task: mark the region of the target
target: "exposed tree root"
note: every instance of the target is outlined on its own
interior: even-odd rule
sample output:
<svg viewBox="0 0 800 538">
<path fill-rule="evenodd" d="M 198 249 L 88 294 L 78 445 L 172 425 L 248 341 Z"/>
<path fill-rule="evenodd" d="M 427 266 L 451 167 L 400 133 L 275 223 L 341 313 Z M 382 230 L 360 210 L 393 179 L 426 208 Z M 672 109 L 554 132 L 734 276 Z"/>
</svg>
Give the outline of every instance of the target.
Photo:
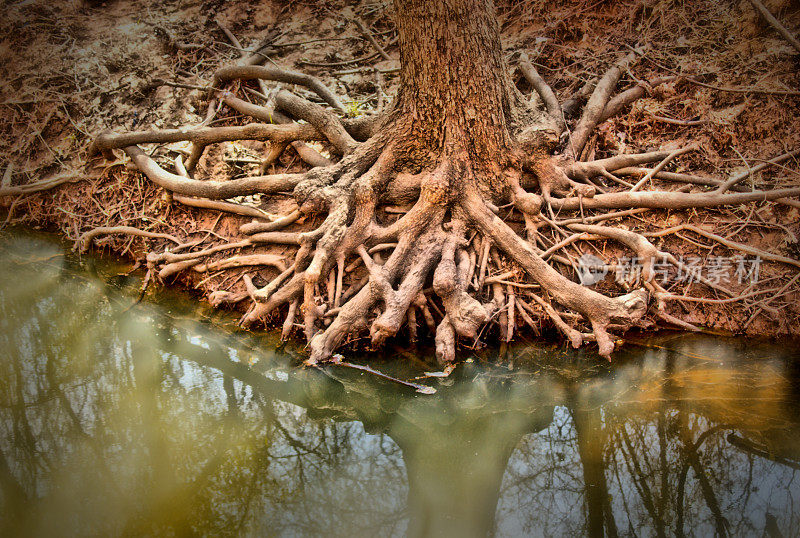
<svg viewBox="0 0 800 538">
<path fill-rule="evenodd" d="M 760 0 L 750 0 L 750 2 L 765 20 L 767 22 L 788 42 L 800 53 L 800 41 L 784 26 L 778 20 L 766 7 Z"/>
<path fill-rule="evenodd" d="M 50 178 L 46 180 L 14 186 L 0 186 L 0 197 L 5 196 L 22 196 L 45 191 L 50 190 L 62 184 L 83 181 L 90 179 L 88 176 L 72 173 L 64 173 Z"/>
<path fill-rule="evenodd" d="M 166 239 L 176 244 L 181 245 L 182 241 L 172 235 L 147 231 L 128 226 L 114 226 L 112 227 L 98 227 L 88 231 L 79 238 L 76 245 L 81 251 L 85 251 L 89 249 L 93 240 L 97 237 L 113 234 L 121 234 L 133 236 L 160 239 Z"/>
<path fill-rule="evenodd" d="M 662 261 L 685 271 L 685 264 L 663 246 L 649 241 L 685 229 L 727 248 L 800 268 L 798 260 L 751 247 L 688 224 L 652 233 L 610 226 L 607 221 L 634 217 L 649 209 L 678 210 L 758 203 L 800 197 L 800 187 L 750 190 L 741 186 L 742 176 L 721 180 L 666 171 L 672 161 L 696 146 L 674 151 L 654 151 L 587 161 L 591 137 L 597 126 L 672 77 L 642 82 L 614 96 L 619 81 L 636 56 L 626 56 L 563 105 L 523 53 L 517 65 L 541 99 L 528 102 L 498 81 L 497 110 L 510 110 L 502 120 L 475 110 L 437 124 L 428 110 L 416 112 L 406 92 L 383 115 L 363 119 L 345 118 L 343 100 L 312 76 L 258 64 L 257 58 L 219 70 L 215 75 L 207 120 L 224 105 L 258 122 L 245 125 L 199 126 L 127 133 L 103 133 L 95 139 L 89 153 L 114 160 L 121 149 L 139 171 L 166 192 L 165 202 L 256 219 L 239 227 L 239 236 L 211 244 L 125 226 L 100 227 L 83 233 L 78 243 L 84 249 L 100 234 L 125 234 L 169 241 L 172 245 L 147 253 L 148 269 L 161 280 L 189 272 L 230 274 L 236 286 L 209 294 L 212 305 L 248 304 L 241 322 L 244 327 L 282 316 L 282 338 L 289 338 L 300 325 L 309 345 L 309 365 L 331 359 L 339 348 L 367 333 L 376 348 L 405 329 L 413 342 L 424 329 L 433 337 L 441 364 L 454 362 L 459 341 L 476 341 L 493 325 L 505 342 L 527 326 L 538 335 L 544 326 L 555 326 L 575 348 L 593 340 L 601 356 L 610 357 L 617 339 L 611 332 L 645 325 L 648 313 L 672 325 L 696 329 L 667 306 L 692 297 L 666 290 L 654 277 L 654 263 Z M 576 282 L 573 272 L 581 252 L 600 252 L 614 242 L 635 254 L 642 263 L 641 278 L 601 292 Z M 241 139 L 268 142 L 260 175 L 224 181 L 198 178 L 197 168 L 210 146 Z M 172 173 L 141 149 L 141 145 L 190 142 L 193 146 L 186 166 L 178 156 Z M 264 174 L 291 147 L 313 168 L 300 173 Z M 696 280 L 728 302 L 758 296 L 735 292 L 699 274 Z M 313 102 L 285 89 L 269 90 L 263 80 L 298 85 L 312 91 L 324 104 Z M 279 214 L 265 210 L 264 198 L 289 194 L 295 205 L 283 205 Z M 72 179 L 61 179 L 46 184 L 0 190 L 0 195 L 26 193 Z M 656 180 L 683 183 L 684 190 L 648 190 Z M 567 120 L 584 97 L 589 100 L 568 134 Z M 311 147 L 305 142 L 319 142 L 332 155 Z M 241 83 L 260 80 L 259 91 Z M 246 100 L 250 95 L 261 99 L 260 105 Z M 262 203 L 244 199 L 256 194 Z M 783 156 L 764 165 L 778 165 Z M 477 133 L 467 140 L 458 134 Z M 618 177 L 638 176 L 629 182 Z M 413 94 L 419 100 L 433 97 Z"/>
</svg>

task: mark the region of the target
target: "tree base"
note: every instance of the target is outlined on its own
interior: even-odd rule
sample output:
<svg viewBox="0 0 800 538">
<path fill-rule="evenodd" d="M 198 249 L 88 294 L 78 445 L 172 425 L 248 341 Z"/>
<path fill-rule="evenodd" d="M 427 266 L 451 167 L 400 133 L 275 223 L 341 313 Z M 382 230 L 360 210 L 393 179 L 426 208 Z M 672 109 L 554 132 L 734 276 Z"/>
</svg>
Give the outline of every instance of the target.
<svg viewBox="0 0 800 538">
<path fill-rule="evenodd" d="M 208 299 L 215 305 L 250 304 L 241 325 L 251 327 L 277 314 L 283 316 L 283 338 L 288 338 L 300 324 L 310 348 L 309 365 L 327 360 L 351 339 L 367 333 L 376 347 L 406 328 L 411 340 L 424 325 L 435 338 L 438 359 L 445 365 L 455 360 L 458 341 L 472 342 L 493 325 L 500 340 L 507 343 L 525 326 L 537 333 L 547 324 L 560 330 L 573 347 L 596 341 L 600 356 L 611 356 L 617 338 L 610 334 L 649 323 L 647 315 L 683 329 L 698 329 L 670 312 L 668 305 L 678 300 L 736 301 L 745 296 L 699 275 L 698 283 L 723 298 L 699 298 L 666 291 L 655 277 L 656 265 L 665 261 L 675 270 L 687 269 L 681 260 L 655 246 L 645 234 L 606 224 L 648 209 L 680 210 L 776 200 L 793 205 L 800 188 L 740 192 L 736 181 L 706 180 L 712 191 L 644 190 L 653 180 L 688 181 L 698 178 L 663 171 L 670 162 L 695 147 L 582 162 L 585 148 L 595 127 L 647 93 L 644 83 L 611 97 L 632 56 L 625 58 L 600 79 L 566 142 L 559 138 L 565 127 L 561 103 L 523 55 L 518 66 L 538 94 L 541 111 L 523 116 L 539 120 L 515 126 L 512 145 L 500 148 L 494 163 L 456 142 L 437 150 L 416 141 L 417 128 L 401 108 L 368 120 L 343 119 L 332 112 L 345 110 L 338 98 L 313 77 L 270 67 L 239 65 L 218 70 L 213 87 L 220 88 L 234 81 L 277 81 L 301 85 L 316 93 L 329 109 L 282 90 L 263 106 L 249 103 L 227 90 L 210 97 L 212 111 L 223 105 L 265 123 L 212 127 L 205 125 L 180 129 L 99 135 L 89 153 L 116 160 L 115 149 L 123 149 L 139 171 L 165 190 L 168 201 L 257 219 L 241 226 L 239 238 L 210 246 L 123 226 L 92 229 L 81 237 L 80 246 L 87 249 L 94 237 L 114 233 L 142 236 L 168 243 L 168 248 L 147 254 L 148 274 L 162 281 L 189 270 L 205 274 L 227 272 L 242 279 L 238 290 L 213 292 Z M 266 172 L 289 147 L 314 168 L 304 173 L 267 175 L 229 181 L 198 180 L 191 177 L 206 148 L 220 142 L 247 139 L 270 141 L 270 150 L 260 165 Z M 642 262 L 638 282 L 624 282 L 602 293 L 574 281 L 581 252 L 588 253 L 596 243 L 621 245 Z M 141 144 L 189 141 L 194 147 L 186 162 L 177 157 L 174 173 L 166 171 L 137 146 Z M 274 196 L 291 191 L 297 205 L 280 215 L 265 215 L 259 207 L 224 200 L 253 195 Z M 733 249 L 785 265 L 800 267 L 800 262 L 710 235 L 705 237 Z M 333 164 L 303 142 L 321 141 L 342 158 Z M 272 277 L 266 285 L 256 286 L 250 274 L 256 270 Z M 297 221 L 314 222 L 318 215 L 325 218 L 311 229 L 299 228 Z M 684 225 L 678 231 L 711 233 Z M 648 163 L 659 163 L 650 170 L 639 168 Z"/>
</svg>

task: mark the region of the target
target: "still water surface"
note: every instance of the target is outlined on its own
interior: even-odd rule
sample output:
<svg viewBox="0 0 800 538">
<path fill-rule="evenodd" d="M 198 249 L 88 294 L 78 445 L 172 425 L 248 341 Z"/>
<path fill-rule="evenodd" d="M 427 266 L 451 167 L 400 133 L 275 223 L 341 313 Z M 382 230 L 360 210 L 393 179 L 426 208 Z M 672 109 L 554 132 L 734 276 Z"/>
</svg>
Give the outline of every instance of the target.
<svg viewBox="0 0 800 538">
<path fill-rule="evenodd" d="M 162 293 L 135 306 L 139 278 L 121 274 L 122 268 L 91 258 L 79 259 L 49 239 L 20 233 L 0 235 L 0 535 L 48 536 L 195 535 L 344 536 L 467 536 L 471 535 L 528 536 L 796 536 L 800 535 L 800 358 L 796 343 L 764 344 L 702 336 L 661 338 L 630 346 L 609 366 L 552 348 L 522 346 L 512 351 L 517 369 L 493 367 L 476 358 L 445 380 L 425 379 L 438 393 L 429 396 L 351 369 L 301 370 L 289 350 L 279 350 L 274 337 L 234 333 L 230 318 Z M 397 349 L 371 358 L 375 367 L 407 379 L 433 367 L 428 354 Z"/>
</svg>

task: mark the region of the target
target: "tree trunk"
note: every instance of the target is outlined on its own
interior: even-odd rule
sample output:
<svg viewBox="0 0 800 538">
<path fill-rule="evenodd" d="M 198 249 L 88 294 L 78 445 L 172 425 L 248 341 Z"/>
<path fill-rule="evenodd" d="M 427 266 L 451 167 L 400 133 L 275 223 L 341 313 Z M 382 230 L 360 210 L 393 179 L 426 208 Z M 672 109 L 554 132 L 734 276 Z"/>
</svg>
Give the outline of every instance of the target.
<svg viewBox="0 0 800 538">
<path fill-rule="evenodd" d="M 614 90 L 631 60 L 629 56 L 616 62 L 598 81 L 581 114 L 568 132 L 559 99 L 522 52 L 516 65 L 536 93 L 525 99 L 510 79 L 492 0 L 393 0 L 399 39 L 401 67 L 398 92 L 390 110 L 365 129 L 334 114 L 344 109 L 338 97 L 314 77 L 277 68 L 252 65 L 222 68 L 215 74 L 214 87 L 220 88 L 233 79 L 262 79 L 305 86 L 329 105 L 329 109 L 282 90 L 270 108 L 247 103 L 226 91 L 215 96 L 231 108 L 266 123 L 278 117 L 288 125 L 254 125 L 165 130 L 98 137 L 92 148 L 101 152 L 123 147 L 140 170 L 162 187 L 184 197 L 228 198 L 248 194 L 272 195 L 292 188 L 298 207 L 282 218 L 241 227 L 246 239 L 221 246 L 221 250 L 277 243 L 297 246 L 293 263 L 259 290 L 246 281 L 238 293 L 219 295 L 220 300 L 252 302 L 241 324 L 259 323 L 276 311 L 288 312 L 283 323 L 286 335 L 295 328 L 295 316 L 301 316 L 310 354 L 308 365 L 332 359 L 338 349 L 367 330 L 375 347 L 407 326 L 412 340 L 422 319 L 435 335 L 437 357 L 443 364 L 454 361 L 458 340 L 475 341 L 492 324 L 501 324 L 500 338 L 513 334 L 520 318 L 537 333 L 541 324 L 552 324 L 576 347 L 594 341 L 601 356 L 609 357 L 617 344 L 608 329 L 623 330 L 640 324 L 652 297 L 656 316 L 673 325 L 694 328 L 666 311 L 667 301 L 680 300 L 651 279 L 655 262 L 663 259 L 681 268 L 678 258 L 657 249 L 642 233 L 595 223 L 634 214 L 625 210 L 608 216 L 591 212 L 611 208 L 687 209 L 795 197 L 800 189 L 784 189 L 727 194 L 728 182 L 711 192 L 638 191 L 683 151 L 621 155 L 588 162 L 595 127 L 645 94 L 643 83 L 612 98 Z M 190 165 L 177 175 L 165 171 L 135 144 L 184 140 L 193 142 L 192 161 L 196 162 L 206 145 L 245 138 L 271 141 L 266 163 L 273 163 L 290 143 L 325 140 L 340 159 L 304 172 L 220 181 L 193 180 Z M 615 242 L 634 253 L 642 265 L 642 280 L 604 294 L 575 281 L 574 272 L 589 252 L 606 253 L 590 241 Z M 218 252 L 215 247 L 193 252 L 152 254 L 147 260 L 162 277 L 183 270 L 209 268 L 199 261 Z M 633 186 L 613 175 L 649 163 L 660 163 Z M 308 225 L 296 232 L 277 232 L 303 217 Z M 252 262 L 251 255 L 226 260 L 231 267 Z M 614 186 L 591 183 L 596 178 L 614 180 Z M 130 235 L 131 227 L 102 228 Z M 733 297 L 730 291 L 706 282 L 701 283 Z M 510 220 L 525 221 L 525 228 L 509 224 Z M 289 117 L 306 121 L 291 125 Z"/>
<path fill-rule="evenodd" d="M 415 137 L 428 149 L 438 153 L 461 151 L 474 163 L 495 163 L 511 149 L 510 128 L 513 108 L 519 104 L 517 93 L 508 76 L 501 46 L 498 23 L 491 0 L 395 0 L 396 22 L 399 34 L 401 63 L 400 86 L 395 105 L 398 113 L 410 120 Z"/>
<path fill-rule="evenodd" d="M 318 229 L 322 236 L 303 276 L 305 327 L 311 350 L 310 364 L 329 358 L 349 334 L 369 325 L 369 314 L 377 306 L 384 306 L 369 328 L 375 346 L 397 333 L 413 304 L 419 302 L 430 275 L 433 289 L 446 311 L 436 330 L 437 355 L 442 364 L 454 361 L 457 338 L 475 339 L 496 308 L 504 308 L 502 294 L 493 303 L 483 304 L 469 290 L 472 266 L 465 248 L 468 229 L 476 230 L 534 277 L 559 303 L 584 315 L 590 322 L 602 355 L 609 355 L 615 346 L 605 327 L 613 321 L 625 324 L 640 318 L 647 304 L 640 292 L 614 300 L 569 280 L 539 257 L 536 250 L 490 210 L 487 200 L 505 203 L 510 199 L 521 212 L 537 216 L 541 202 L 538 195 L 523 191 L 520 181 L 524 175 L 535 176 L 546 201 L 552 192 L 568 191 L 574 185 L 551 156 L 559 119 L 523 100 L 509 78 L 503 55 L 497 18 L 491 1 L 450 0 L 435 2 L 420 0 L 395 0 L 395 13 L 400 39 L 401 65 L 400 86 L 394 106 L 378 134 L 343 160 L 343 175 L 314 177 L 294 190 L 299 203 L 328 210 L 328 220 Z M 340 260 L 358 248 L 370 273 L 370 283 L 343 308 L 326 330 L 317 332 L 316 290 L 322 276 L 332 270 L 334 258 Z M 376 208 L 396 191 L 419 192 L 410 212 L 386 228 L 377 224 Z M 398 244 L 385 264 L 377 266 L 367 257 L 365 247 L 373 243 L 396 238 Z M 575 348 L 583 342 L 583 336 L 573 328 L 566 331 Z M 593 188 L 580 184 L 579 192 L 593 194 Z M 513 324 L 514 311 L 500 319 Z"/>
</svg>

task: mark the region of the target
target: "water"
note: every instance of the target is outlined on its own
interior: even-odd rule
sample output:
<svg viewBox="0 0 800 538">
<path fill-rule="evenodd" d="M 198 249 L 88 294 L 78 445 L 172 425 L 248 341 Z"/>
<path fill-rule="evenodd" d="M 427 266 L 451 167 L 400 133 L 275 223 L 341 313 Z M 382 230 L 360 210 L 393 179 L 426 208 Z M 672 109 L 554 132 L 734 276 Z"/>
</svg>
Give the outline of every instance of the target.
<svg viewBox="0 0 800 538">
<path fill-rule="evenodd" d="M 8 232 L 0 238 L 0 534 L 5 536 L 232 535 L 321 536 L 617 535 L 622 536 L 800 536 L 800 357 L 795 344 L 773 345 L 705 336 L 659 338 L 627 347 L 612 367 L 549 347 L 522 346 L 514 350 L 516 370 L 493 367 L 476 357 L 445 380 L 422 380 L 438 390 L 429 396 L 351 369 L 304 370 L 294 367 L 293 349 L 278 350 L 274 337 L 232 333 L 231 318 L 164 292 L 135 306 L 140 277 L 120 274 L 125 268 L 90 258 L 79 259 L 48 238 Z M 407 379 L 433 367 L 428 354 L 399 349 L 372 358 L 374 367 Z"/>
</svg>

